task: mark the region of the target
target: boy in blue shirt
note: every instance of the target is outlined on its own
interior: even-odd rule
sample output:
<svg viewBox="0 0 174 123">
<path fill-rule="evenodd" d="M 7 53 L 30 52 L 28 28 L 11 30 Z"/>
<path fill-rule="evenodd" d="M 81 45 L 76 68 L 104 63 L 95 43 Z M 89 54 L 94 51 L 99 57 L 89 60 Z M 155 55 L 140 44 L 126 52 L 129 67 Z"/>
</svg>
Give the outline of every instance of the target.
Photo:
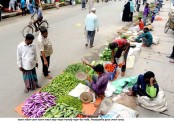
<svg viewBox="0 0 174 123">
<path fill-rule="evenodd" d="M 21 0 L 21 6 L 22 12 L 22 16 L 25 15 L 26 15 L 26 4 L 25 0 Z"/>
<path fill-rule="evenodd" d="M 28 7 L 30 14 L 33 14 L 34 12 L 34 6 L 32 2 L 32 0 L 30 0 L 28 6 Z"/>
</svg>

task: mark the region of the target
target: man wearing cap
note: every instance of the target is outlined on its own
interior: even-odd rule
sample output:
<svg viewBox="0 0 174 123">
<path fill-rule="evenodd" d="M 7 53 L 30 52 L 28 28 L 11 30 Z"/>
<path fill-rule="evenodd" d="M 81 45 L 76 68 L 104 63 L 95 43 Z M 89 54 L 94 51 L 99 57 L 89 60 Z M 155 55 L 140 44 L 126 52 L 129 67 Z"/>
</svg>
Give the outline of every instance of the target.
<svg viewBox="0 0 174 123">
<path fill-rule="evenodd" d="M 124 37 L 121 39 L 115 39 L 114 42 L 113 42 L 109 44 L 109 48 L 111 49 L 111 62 L 115 64 L 119 64 L 116 62 L 118 62 L 117 60 L 123 56 L 124 58 L 124 63 L 121 67 L 121 76 L 124 76 L 125 74 L 126 68 L 126 64 L 127 56 L 130 48 L 130 44 Z M 117 48 L 117 50 L 115 53 L 115 49 Z"/>
<path fill-rule="evenodd" d="M 135 40 L 135 41 L 139 43 L 142 42 L 143 42 L 143 46 L 151 47 L 150 46 L 152 45 L 153 39 L 152 34 L 150 33 L 148 28 L 146 28 L 148 27 L 144 28 L 144 33 L 138 36 Z M 143 41 L 140 40 L 141 38 L 142 40 Z"/>
<path fill-rule="evenodd" d="M 97 74 L 98 75 L 93 75 L 91 79 L 88 75 L 86 82 L 85 80 L 87 86 L 91 88 L 90 89 L 94 91 L 96 95 L 103 95 L 106 89 L 109 79 L 109 78 L 108 74 L 104 72 L 104 68 L 103 65 L 99 64 L 95 66 L 91 65 L 84 61 L 83 62 L 83 63 L 89 66 L 94 69 L 94 70 Z"/>
<path fill-rule="evenodd" d="M 30 89 L 35 90 L 33 89 L 40 88 L 40 86 L 38 84 L 37 76 L 36 72 L 35 67 L 38 67 L 37 54 L 36 50 L 36 46 L 33 44 L 34 36 L 31 34 L 27 34 L 25 39 L 26 40 L 22 42 L 18 45 L 17 50 L 17 65 L 19 66 L 19 70 L 22 71 L 23 75 L 24 82 L 25 84 L 25 88 L 24 92 L 27 93 L 28 93 Z"/>
<path fill-rule="evenodd" d="M 85 29 L 87 33 L 87 43 L 84 45 L 87 47 L 89 42 L 90 46 L 91 49 L 93 46 L 94 39 L 96 30 L 96 28 L 98 32 L 99 30 L 99 24 L 98 19 L 95 13 L 96 13 L 96 9 L 94 8 L 92 8 L 90 13 L 86 16 L 85 25 Z"/>
</svg>

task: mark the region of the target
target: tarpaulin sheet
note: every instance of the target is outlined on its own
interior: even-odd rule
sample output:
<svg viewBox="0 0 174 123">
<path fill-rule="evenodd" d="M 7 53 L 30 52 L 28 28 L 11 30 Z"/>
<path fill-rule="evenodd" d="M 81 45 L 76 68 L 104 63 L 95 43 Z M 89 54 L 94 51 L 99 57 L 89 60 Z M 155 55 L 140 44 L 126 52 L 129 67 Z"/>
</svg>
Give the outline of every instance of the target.
<svg viewBox="0 0 174 123">
<path fill-rule="evenodd" d="M 120 93 L 122 92 L 123 88 L 127 82 L 127 86 L 130 87 L 131 87 L 137 82 L 138 76 L 133 76 L 135 77 L 124 78 L 117 80 L 116 80 L 111 83 L 116 89 L 115 93 L 119 94 Z"/>
</svg>

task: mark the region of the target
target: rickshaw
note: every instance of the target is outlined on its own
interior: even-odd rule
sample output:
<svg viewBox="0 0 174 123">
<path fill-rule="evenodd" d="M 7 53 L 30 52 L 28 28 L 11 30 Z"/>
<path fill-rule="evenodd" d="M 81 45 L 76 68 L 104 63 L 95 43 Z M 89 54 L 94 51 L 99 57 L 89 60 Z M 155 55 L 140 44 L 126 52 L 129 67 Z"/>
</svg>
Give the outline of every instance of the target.
<svg viewBox="0 0 174 123">
<path fill-rule="evenodd" d="M 174 31 L 174 12 L 169 12 L 169 15 L 168 13 L 169 18 L 165 26 L 164 31 L 166 34 L 168 30 L 171 29 Z"/>
</svg>

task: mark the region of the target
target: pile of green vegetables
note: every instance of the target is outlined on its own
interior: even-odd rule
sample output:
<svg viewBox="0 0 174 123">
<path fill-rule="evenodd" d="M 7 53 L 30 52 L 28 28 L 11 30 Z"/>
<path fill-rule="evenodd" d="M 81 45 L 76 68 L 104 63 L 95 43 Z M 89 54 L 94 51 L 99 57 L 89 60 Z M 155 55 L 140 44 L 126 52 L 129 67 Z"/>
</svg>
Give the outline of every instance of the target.
<svg viewBox="0 0 174 123">
<path fill-rule="evenodd" d="M 72 64 L 68 66 L 67 67 L 64 71 L 66 73 L 70 73 L 74 75 L 77 73 L 75 72 L 82 71 L 86 73 L 89 72 L 90 68 L 90 67 L 81 63 L 74 63 L 76 64 Z"/>
<path fill-rule="evenodd" d="M 80 111 L 82 110 L 82 101 L 76 97 L 71 96 L 67 95 L 65 96 L 63 96 L 59 98 L 56 102 L 59 103 L 64 103 L 70 106 L 71 107 L 75 108 Z"/>
<path fill-rule="evenodd" d="M 65 96 L 66 95 L 80 83 L 84 83 L 84 82 L 77 79 L 73 74 L 69 73 L 64 73 L 62 74 L 61 74 L 54 78 L 51 83 L 46 86 L 40 90 L 42 91 L 40 92 L 48 92 L 53 95 L 57 97 L 58 98 L 62 96 Z"/>
<path fill-rule="evenodd" d="M 79 113 L 80 113 L 82 112 L 77 110 L 73 107 L 70 107 L 70 106 L 64 103 L 58 103 L 57 105 L 52 107 L 48 109 L 47 109 L 42 118 L 76 118 Z"/>
<path fill-rule="evenodd" d="M 123 39 L 128 39 L 130 36 L 122 34 L 121 37 Z"/>
<path fill-rule="evenodd" d="M 100 60 L 107 61 L 111 61 L 111 48 L 110 50 L 107 46 L 101 54 L 99 54 Z M 116 47 L 114 51 L 115 51 L 116 53 L 117 49 Z M 124 37 L 125 37 L 125 36 L 124 35 Z"/>
<path fill-rule="evenodd" d="M 109 48 L 105 48 L 105 49 L 99 56 L 101 60 L 106 61 L 111 61 L 111 50 Z"/>
</svg>

